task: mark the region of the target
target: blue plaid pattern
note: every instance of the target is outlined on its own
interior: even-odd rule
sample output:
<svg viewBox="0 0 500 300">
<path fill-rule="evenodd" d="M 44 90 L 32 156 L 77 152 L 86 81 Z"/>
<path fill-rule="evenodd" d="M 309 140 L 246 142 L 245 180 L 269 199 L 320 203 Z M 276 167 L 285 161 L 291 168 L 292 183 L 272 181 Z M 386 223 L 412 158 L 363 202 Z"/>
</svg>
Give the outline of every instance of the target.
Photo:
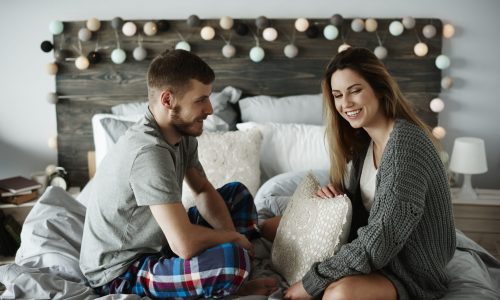
<svg viewBox="0 0 500 300">
<path fill-rule="evenodd" d="M 177 257 L 167 245 L 159 254 L 146 255 L 133 263 L 126 272 L 109 283 L 96 290 L 102 295 L 120 293 L 129 293 L 156 298 L 165 299 L 211 297 L 222 297 L 235 293 L 249 276 L 251 269 L 251 262 L 247 251 L 233 243 L 225 243 L 208 249 L 197 256 L 187 260 Z M 245 186 L 237 182 L 231 182 L 218 189 L 229 210 L 237 231 L 245 235 L 250 239 L 259 237 L 259 233 L 255 230 L 257 223 L 257 212 L 251 195 Z M 195 207 L 191 207 L 188 211 L 189 220 L 194 224 L 209 226 Z"/>
</svg>

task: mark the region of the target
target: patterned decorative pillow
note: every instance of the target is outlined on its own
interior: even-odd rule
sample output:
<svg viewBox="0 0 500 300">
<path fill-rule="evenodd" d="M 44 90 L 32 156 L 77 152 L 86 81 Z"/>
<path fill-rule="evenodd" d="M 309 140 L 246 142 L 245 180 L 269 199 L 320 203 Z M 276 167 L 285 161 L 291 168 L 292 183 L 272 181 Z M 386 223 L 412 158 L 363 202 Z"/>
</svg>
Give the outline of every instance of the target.
<svg viewBox="0 0 500 300">
<path fill-rule="evenodd" d="M 347 240 L 351 223 L 352 209 L 350 200 L 346 195 L 325 199 L 315 195 L 320 186 L 314 175 L 309 173 L 303 180 L 294 193 L 292 199 L 288 205 L 279 225 L 272 249 L 271 257 L 273 266 L 286 280 L 290 285 L 301 280 L 313 264 L 334 255 Z"/>
<path fill-rule="evenodd" d="M 260 184 L 260 170 L 259 165 L 260 161 L 261 133 L 256 129 L 247 131 L 209 132 L 205 132 L 198 138 L 198 155 L 207 177 L 214 187 L 218 188 L 229 182 L 238 181 L 244 184 L 249 190 L 254 197 Z M 182 200 L 184 207 L 188 208 L 194 205 L 194 199 L 192 191 L 184 180 L 183 187 Z"/>
</svg>

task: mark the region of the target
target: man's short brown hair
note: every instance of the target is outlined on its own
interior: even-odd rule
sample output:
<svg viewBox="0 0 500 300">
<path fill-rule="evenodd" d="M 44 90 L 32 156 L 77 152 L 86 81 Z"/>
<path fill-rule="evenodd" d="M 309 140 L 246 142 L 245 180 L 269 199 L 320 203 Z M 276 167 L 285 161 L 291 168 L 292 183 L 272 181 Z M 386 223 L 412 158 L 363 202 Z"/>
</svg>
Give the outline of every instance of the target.
<svg viewBox="0 0 500 300">
<path fill-rule="evenodd" d="M 175 94 L 181 96 L 190 88 L 190 79 L 195 79 L 205 84 L 209 84 L 213 82 L 215 78 L 214 72 L 208 64 L 203 61 L 200 57 L 188 51 L 182 50 L 168 50 L 154 58 L 149 67 L 147 75 L 148 93 L 151 102 L 154 93 L 153 90 L 163 90 L 169 88 Z"/>
</svg>

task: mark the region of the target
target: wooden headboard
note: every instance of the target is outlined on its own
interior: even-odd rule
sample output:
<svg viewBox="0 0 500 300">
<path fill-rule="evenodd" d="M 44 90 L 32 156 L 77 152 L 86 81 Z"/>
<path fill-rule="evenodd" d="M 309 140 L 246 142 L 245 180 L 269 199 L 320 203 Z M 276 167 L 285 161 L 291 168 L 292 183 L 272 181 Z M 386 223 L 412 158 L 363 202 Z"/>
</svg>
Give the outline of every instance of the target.
<svg viewBox="0 0 500 300">
<path fill-rule="evenodd" d="M 127 52 L 127 60 L 122 64 L 114 64 L 109 57 L 116 45 L 115 31 L 109 21 L 102 21 L 100 30 L 94 33 L 91 41 L 81 43 L 84 56 L 95 49 L 98 42 L 103 61 L 84 70 L 78 70 L 71 59 L 58 62 L 59 71 L 56 76 L 56 91 L 59 100 L 56 105 L 58 140 L 58 164 L 68 171 L 70 185 L 82 187 L 88 180 L 87 152 L 94 150 L 91 119 L 94 114 L 110 112 L 110 106 L 126 102 L 147 101 L 146 72 L 151 59 L 168 48 L 173 48 L 180 39 L 179 33 L 190 43 L 192 51 L 204 59 L 216 72 L 215 91 L 229 85 L 242 89 L 245 95 L 261 94 L 278 96 L 319 93 L 321 76 L 324 68 L 342 43 L 340 36 L 334 41 L 326 40 L 321 34 L 316 38 L 308 38 L 304 33 L 294 32 L 294 19 L 270 19 L 270 24 L 278 30 L 279 36 L 275 42 L 269 42 L 259 38 L 260 46 L 265 49 L 265 59 L 259 63 L 252 62 L 247 55 L 256 42 L 251 33 L 241 37 L 233 31 L 220 29 L 218 19 L 202 20 L 200 27 L 194 28 L 188 26 L 185 20 L 169 20 L 170 30 L 146 37 L 142 31 L 142 25 L 151 20 L 131 20 L 136 24 L 143 39 L 142 43 L 149 53 L 146 60 L 140 62 L 133 60 L 132 51 L 137 46 L 138 36 L 127 37 L 118 31 L 121 48 Z M 440 94 L 441 71 L 433 63 L 442 50 L 441 23 L 440 19 L 416 19 L 415 30 L 407 30 L 400 36 L 391 36 L 388 31 L 389 23 L 396 19 L 377 19 L 379 36 L 389 53 L 384 62 L 409 100 L 413 102 L 418 114 L 431 126 L 437 125 L 437 114 L 429 110 L 429 102 Z M 54 49 L 65 49 L 71 52 L 71 57 L 78 57 L 78 29 L 85 27 L 86 21 L 64 22 L 64 33 L 53 37 Z M 373 49 L 379 44 L 375 33 L 365 32 L 355 33 L 350 28 L 351 19 L 345 19 L 340 31 L 347 44 Z M 289 44 L 293 34 L 300 53 L 296 58 L 290 59 L 283 54 L 284 45 Z M 429 54 L 424 57 L 417 57 L 412 50 L 418 41 L 417 34 L 429 46 Z M 210 24 L 217 32 L 215 40 L 205 41 L 199 36 L 200 28 Z M 225 43 L 221 35 L 235 46 L 237 50 L 235 57 L 227 59 L 220 52 Z M 438 33 L 432 40 L 421 37 L 422 27 L 433 23 Z M 329 23 L 329 19 L 309 19 L 311 24 L 316 24 L 321 30 Z M 257 33 L 254 19 L 240 19 L 234 21 L 246 23 L 253 32 Z"/>
</svg>

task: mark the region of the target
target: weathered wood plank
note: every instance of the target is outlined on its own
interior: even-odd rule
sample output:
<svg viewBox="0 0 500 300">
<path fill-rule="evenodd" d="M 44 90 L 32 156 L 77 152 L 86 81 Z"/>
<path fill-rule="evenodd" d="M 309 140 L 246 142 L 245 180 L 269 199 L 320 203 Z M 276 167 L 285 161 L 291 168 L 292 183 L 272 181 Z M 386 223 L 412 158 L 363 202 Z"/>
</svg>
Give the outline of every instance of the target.
<svg viewBox="0 0 500 300">
<path fill-rule="evenodd" d="M 169 20 L 171 29 L 153 36 L 145 36 L 142 32 L 142 27 L 148 20 L 134 20 L 142 37 L 142 43 L 148 52 L 147 60 L 140 62 L 134 61 L 132 51 L 138 44 L 138 36 L 127 37 L 111 28 L 110 21 L 101 21 L 101 28 L 89 42 L 78 42 L 78 30 L 85 26 L 85 21 L 64 22 L 64 35 L 53 36 L 55 49 L 69 50 L 73 58 L 79 55 L 79 44 L 84 55 L 98 47 L 103 61 L 85 70 L 78 70 L 72 60 L 58 62 L 59 71 L 56 77 L 56 90 L 61 100 L 56 104 L 59 153 L 59 162 L 69 173 L 71 183 L 81 186 L 87 182 L 87 151 L 94 149 L 92 135 L 91 119 L 94 114 L 108 112 L 111 106 L 126 102 L 147 101 L 146 72 L 151 59 L 166 49 L 172 49 L 180 39 L 179 32 L 191 45 L 192 51 L 207 61 L 216 72 L 215 91 L 229 85 L 242 89 L 244 95 L 264 94 L 278 96 L 319 93 L 321 76 L 328 61 L 337 53 L 337 49 L 344 41 L 351 45 L 374 49 L 378 44 L 377 34 L 367 32 L 355 33 L 350 30 L 351 19 L 346 19 L 340 28 L 341 36 L 333 41 L 325 40 L 320 33 L 318 38 L 310 39 L 304 33 L 294 32 L 294 19 L 271 19 L 271 25 L 279 31 L 279 38 L 272 43 L 259 38 L 259 43 L 266 51 L 265 59 L 259 64 L 249 61 L 248 52 L 257 43 L 252 35 L 239 36 L 232 31 L 221 30 L 218 26 L 219 19 L 203 20 L 201 26 L 210 25 L 216 28 L 217 35 L 213 41 L 203 41 L 199 33 L 201 27 L 189 28 L 185 20 Z M 387 29 L 392 19 L 379 19 L 379 37 L 389 52 L 389 57 L 384 61 L 391 75 L 395 77 L 406 96 L 414 105 L 416 111 L 431 127 L 437 124 L 438 115 L 429 109 L 429 101 L 440 94 L 441 71 L 434 66 L 434 59 L 441 53 L 442 41 L 440 34 L 431 39 L 424 39 L 419 33 L 425 24 L 433 24 L 440 33 L 443 25 L 439 19 L 417 19 L 417 25 L 414 30 L 406 31 L 398 37 L 391 36 Z M 112 50 L 117 47 L 117 40 L 128 55 L 126 62 L 119 65 L 112 63 L 110 57 Z M 419 37 L 429 46 L 429 54 L 422 58 L 414 55 L 413 48 Z M 237 50 L 236 56 L 230 59 L 224 58 L 220 52 L 225 43 L 229 38 Z M 283 53 L 284 46 L 293 40 L 299 49 L 299 55 L 293 59 L 286 58 Z M 321 31 L 329 23 L 329 19 L 310 19 L 311 24 L 316 24 Z M 247 24 L 255 34 L 262 34 L 256 29 L 254 19 L 235 20 Z"/>
</svg>

